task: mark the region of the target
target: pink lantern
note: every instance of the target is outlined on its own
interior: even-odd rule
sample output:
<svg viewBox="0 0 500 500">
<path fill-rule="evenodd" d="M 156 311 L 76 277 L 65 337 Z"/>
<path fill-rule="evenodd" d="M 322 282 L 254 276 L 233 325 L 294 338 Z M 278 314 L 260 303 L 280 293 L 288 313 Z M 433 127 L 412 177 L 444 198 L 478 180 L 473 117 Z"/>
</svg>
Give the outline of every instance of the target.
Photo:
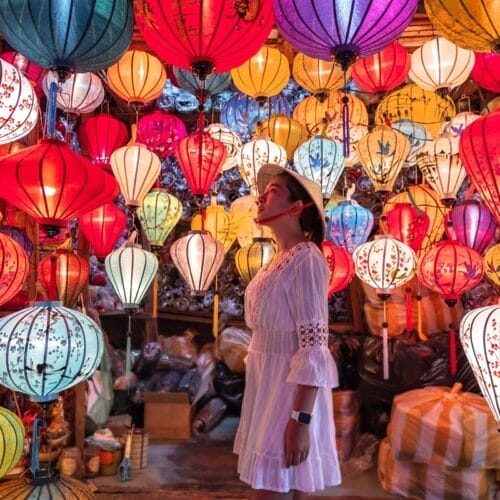
<svg viewBox="0 0 500 500">
<path fill-rule="evenodd" d="M 475 63 L 471 73 L 471 76 L 479 86 L 492 92 L 500 93 L 500 54 L 485 52 L 475 52 Z"/>
</svg>

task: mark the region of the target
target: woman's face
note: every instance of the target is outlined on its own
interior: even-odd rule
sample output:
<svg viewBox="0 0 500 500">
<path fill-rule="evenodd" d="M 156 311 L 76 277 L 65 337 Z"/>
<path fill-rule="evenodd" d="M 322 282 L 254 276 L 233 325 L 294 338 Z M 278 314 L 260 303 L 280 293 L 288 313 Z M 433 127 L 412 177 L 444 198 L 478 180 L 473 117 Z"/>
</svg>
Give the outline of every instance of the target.
<svg viewBox="0 0 500 500">
<path fill-rule="evenodd" d="M 286 186 L 286 182 L 283 176 L 276 176 L 271 179 L 262 195 L 258 199 L 258 219 L 266 219 L 291 209 L 297 202 L 290 201 L 290 192 Z"/>
</svg>

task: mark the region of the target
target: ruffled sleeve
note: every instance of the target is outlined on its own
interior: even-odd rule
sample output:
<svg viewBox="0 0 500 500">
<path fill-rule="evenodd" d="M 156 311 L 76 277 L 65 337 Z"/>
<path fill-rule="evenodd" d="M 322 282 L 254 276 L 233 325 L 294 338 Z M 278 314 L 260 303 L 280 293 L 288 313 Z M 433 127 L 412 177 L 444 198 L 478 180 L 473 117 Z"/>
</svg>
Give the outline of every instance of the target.
<svg viewBox="0 0 500 500">
<path fill-rule="evenodd" d="M 287 382 L 320 387 L 338 387 L 338 375 L 336 366 L 331 353 L 328 348 L 328 304 L 327 300 L 329 273 L 325 259 L 317 247 L 310 242 L 293 263 L 293 269 L 286 295 L 292 313 L 298 341 L 298 350 L 291 358 Z"/>
</svg>

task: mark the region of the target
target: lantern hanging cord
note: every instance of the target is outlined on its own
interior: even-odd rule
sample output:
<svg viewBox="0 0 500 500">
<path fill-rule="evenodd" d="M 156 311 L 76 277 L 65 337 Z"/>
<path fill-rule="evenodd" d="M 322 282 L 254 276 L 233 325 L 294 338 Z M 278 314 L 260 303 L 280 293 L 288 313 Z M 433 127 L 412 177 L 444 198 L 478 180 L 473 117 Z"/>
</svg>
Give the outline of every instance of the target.
<svg viewBox="0 0 500 500">
<path fill-rule="evenodd" d="M 57 83 L 54 81 L 50 83 L 49 92 L 47 100 L 47 105 L 46 112 L 47 116 L 46 123 L 46 133 L 48 138 L 55 138 L 55 127 L 57 111 L 57 95 L 59 87 Z"/>
<path fill-rule="evenodd" d="M 349 101 L 346 90 L 347 86 L 347 70 L 344 70 L 343 74 L 344 82 L 343 90 L 344 94 L 342 98 L 342 118 L 343 140 L 343 154 L 344 158 L 348 158 L 350 153 L 350 149 L 349 112 Z"/>
<path fill-rule="evenodd" d="M 384 380 L 389 379 L 389 360 L 388 337 L 388 328 L 387 317 L 386 304 L 386 300 L 383 300 L 383 317 L 382 330 L 383 336 L 382 340 L 383 346 L 383 376 Z"/>
</svg>

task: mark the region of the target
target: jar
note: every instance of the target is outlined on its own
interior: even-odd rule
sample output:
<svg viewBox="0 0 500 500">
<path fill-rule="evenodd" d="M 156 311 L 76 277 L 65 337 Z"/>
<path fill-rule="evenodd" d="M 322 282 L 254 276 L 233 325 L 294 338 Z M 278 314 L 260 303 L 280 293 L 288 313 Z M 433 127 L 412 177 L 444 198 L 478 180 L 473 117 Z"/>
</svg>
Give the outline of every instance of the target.
<svg viewBox="0 0 500 500">
<path fill-rule="evenodd" d="M 58 469 L 61 474 L 72 477 L 81 478 L 83 477 L 83 466 L 80 449 L 77 447 L 69 447 L 63 449 L 60 455 L 58 463 Z"/>
<path fill-rule="evenodd" d="M 85 467 L 85 473 L 86 477 L 94 477 L 99 474 L 100 462 L 100 455 L 101 451 L 99 447 L 95 445 L 90 445 L 85 447 L 83 453 L 83 459 Z"/>
</svg>

